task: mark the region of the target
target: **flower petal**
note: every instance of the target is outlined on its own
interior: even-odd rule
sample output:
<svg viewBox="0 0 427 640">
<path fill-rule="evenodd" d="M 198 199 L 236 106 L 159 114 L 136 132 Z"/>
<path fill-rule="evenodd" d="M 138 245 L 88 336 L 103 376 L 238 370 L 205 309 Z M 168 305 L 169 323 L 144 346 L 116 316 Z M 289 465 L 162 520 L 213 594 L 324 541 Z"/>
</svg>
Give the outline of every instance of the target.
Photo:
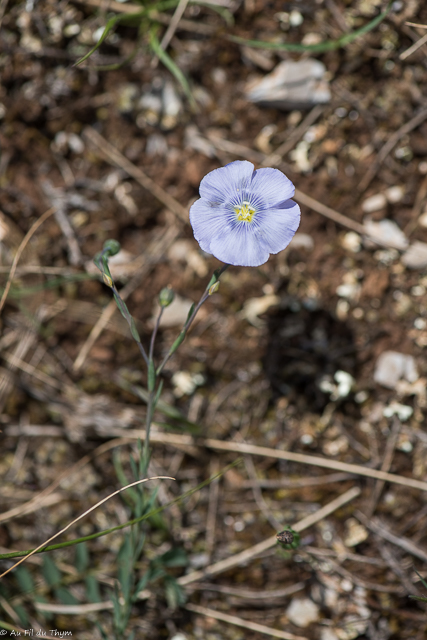
<svg viewBox="0 0 427 640">
<path fill-rule="evenodd" d="M 294 195 L 295 188 L 292 182 L 279 170 L 271 168 L 262 168 L 254 172 L 252 179 L 250 188 L 252 192 L 257 192 L 263 199 L 266 203 L 268 207 L 280 208 L 280 205 L 286 201 Z"/>
<path fill-rule="evenodd" d="M 254 165 L 247 161 L 235 161 L 223 167 L 214 170 L 209 173 L 202 179 L 199 190 L 200 196 L 212 202 L 220 204 L 235 198 L 239 191 L 245 188 L 249 183 L 254 171 Z"/>
<path fill-rule="evenodd" d="M 265 263 L 269 257 L 269 252 L 265 245 L 264 239 L 256 236 L 251 226 L 244 223 L 237 223 L 230 229 L 224 230 L 218 235 L 213 238 L 210 244 L 210 252 L 218 259 L 224 263 L 239 266 L 258 266 Z"/>
<path fill-rule="evenodd" d="M 288 200 L 281 208 L 271 209 L 263 212 L 258 217 L 255 234 L 261 242 L 261 238 L 264 245 L 270 253 L 275 254 L 281 251 L 287 247 L 293 238 L 295 233 L 299 226 L 300 220 L 300 207 L 293 200 Z"/>
<path fill-rule="evenodd" d="M 195 238 L 205 252 L 212 253 L 210 246 L 213 238 L 226 231 L 231 231 L 233 223 L 235 219 L 235 214 L 230 212 L 221 206 L 215 206 L 204 199 L 199 199 L 190 207 L 190 220 Z"/>
</svg>

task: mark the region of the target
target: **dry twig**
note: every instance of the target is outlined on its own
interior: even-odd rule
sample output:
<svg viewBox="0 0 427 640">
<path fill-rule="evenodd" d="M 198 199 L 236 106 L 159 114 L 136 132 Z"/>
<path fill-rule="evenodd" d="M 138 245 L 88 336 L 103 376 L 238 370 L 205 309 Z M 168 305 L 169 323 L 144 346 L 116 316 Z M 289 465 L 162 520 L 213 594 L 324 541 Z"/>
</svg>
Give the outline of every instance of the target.
<svg viewBox="0 0 427 640">
<path fill-rule="evenodd" d="M 360 182 L 359 188 L 360 192 L 365 191 L 376 175 L 381 165 L 402 137 L 406 135 L 419 126 L 427 117 L 427 108 L 425 108 L 420 111 L 410 120 L 400 127 L 394 134 L 389 137 L 387 141 L 377 155 L 375 160 L 370 167 Z"/>
<path fill-rule="evenodd" d="M 264 552 L 269 550 L 277 544 L 277 539 L 275 535 L 239 553 L 211 565 L 202 570 L 192 572 L 178 579 L 178 583 L 183 586 L 210 576 L 217 575 L 245 563 Z M 299 533 L 325 518 L 332 513 L 355 498 L 360 494 L 360 490 L 357 486 L 349 490 L 320 509 L 314 513 L 307 516 L 292 526 L 293 530 Z"/>
<path fill-rule="evenodd" d="M 55 208 L 50 208 L 34 223 L 25 236 L 19 246 L 11 266 L 9 275 L 0 303 L 0 314 L 3 307 L 11 286 L 16 270 L 19 261 L 24 250 L 31 238 L 38 229 L 51 215 L 55 213 Z"/>
<path fill-rule="evenodd" d="M 201 606 L 190 603 L 184 606 L 187 610 L 212 618 L 252 631 L 275 638 L 279 638 L 283 640 L 308 640 L 305 636 L 297 636 L 291 633 L 286 632 L 269 627 L 234 616 Z"/>
</svg>

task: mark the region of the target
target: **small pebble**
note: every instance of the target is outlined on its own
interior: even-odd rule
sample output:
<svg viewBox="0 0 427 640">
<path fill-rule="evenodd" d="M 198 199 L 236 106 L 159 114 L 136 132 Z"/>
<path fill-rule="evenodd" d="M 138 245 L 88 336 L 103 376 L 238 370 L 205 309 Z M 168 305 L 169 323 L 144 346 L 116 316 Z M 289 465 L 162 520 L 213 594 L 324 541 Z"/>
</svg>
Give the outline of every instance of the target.
<svg viewBox="0 0 427 640">
<path fill-rule="evenodd" d="M 414 241 L 401 257 L 401 261 L 403 265 L 410 269 L 421 269 L 427 267 L 427 243 L 419 241 Z"/>
<path fill-rule="evenodd" d="M 352 252 L 355 253 L 359 252 L 361 248 L 361 237 L 357 232 L 350 231 L 345 234 L 342 240 L 342 244 L 343 248 Z"/>
<path fill-rule="evenodd" d="M 290 246 L 290 249 L 302 248 L 308 251 L 312 251 L 314 248 L 314 243 L 313 238 L 309 235 L 301 232 L 297 232 L 294 237 Z"/>
<path fill-rule="evenodd" d="M 347 547 L 352 547 L 357 545 L 363 542 L 368 538 L 369 534 L 366 528 L 362 525 L 354 518 L 350 518 L 345 523 L 347 531 L 347 534 L 345 538 L 344 543 Z"/>
<path fill-rule="evenodd" d="M 403 405 L 394 401 L 392 401 L 388 406 L 384 408 L 383 413 L 384 417 L 391 418 L 394 414 L 402 421 L 406 421 L 412 416 L 413 412 L 413 408 L 407 405 Z M 411 449 L 412 451 L 412 444 Z"/>
<path fill-rule="evenodd" d="M 305 598 L 294 598 L 286 611 L 286 615 L 290 622 L 300 627 L 307 627 L 313 622 L 317 621 L 319 617 L 319 608 L 311 599 Z"/>
<path fill-rule="evenodd" d="M 394 221 L 388 219 L 384 219 L 378 222 L 370 220 L 365 220 L 364 225 L 367 235 L 373 238 L 378 238 L 382 243 L 399 250 L 405 250 L 408 246 L 408 240 L 406 236 Z"/>
<path fill-rule="evenodd" d="M 383 193 L 378 193 L 364 200 L 362 204 L 362 210 L 366 213 L 371 213 L 379 210 L 385 208 L 387 201 L 386 197 Z"/>
<path fill-rule="evenodd" d="M 289 15 L 289 22 L 291 26 L 295 27 L 300 26 L 303 22 L 303 18 L 302 14 L 298 11 L 296 10 L 292 10 Z"/>
<path fill-rule="evenodd" d="M 402 378 L 411 383 L 415 382 L 419 378 L 415 361 L 412 356 L 393 351 L 384 351 L 377 360 L 374 375 L 374 381 L 387 388 L 394 389 L 398 382 Z"/>
<path fill-rule="evenodd" d="M 393 204 L 397 203 L 401 201 L 405 193 L 404 187 L 396 185 L 387 189 L 385 192 L 385 196 L 388 202 L 392 204 Z"/>
</svg>

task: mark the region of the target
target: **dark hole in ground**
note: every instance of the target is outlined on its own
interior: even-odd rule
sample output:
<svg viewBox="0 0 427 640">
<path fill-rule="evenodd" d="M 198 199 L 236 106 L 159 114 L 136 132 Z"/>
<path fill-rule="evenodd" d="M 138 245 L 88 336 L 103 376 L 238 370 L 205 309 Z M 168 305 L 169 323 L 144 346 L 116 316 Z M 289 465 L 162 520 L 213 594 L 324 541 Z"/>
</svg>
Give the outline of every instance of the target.
<svg viewBox="0 0 427 640">
<path fill-rule="evenodd" d="M 356 378 L 356 349 L 352 332 L 345 322 L 339 321 L 327 309 L 316 308 L 310 303 L 293 299 L 270 316 L 268 322 L 268 342 L 264 362 L 265 371 L 271 385 L 274 396 L 286 396 L 302 410 L 314 412 L 321 412 L 329 401 L 329 394 L 321 391 L 320 386 L 321 380 L 329 377 L 333 382 L 333 377 L 337 370 L 343 370 Z"/>
</svg>

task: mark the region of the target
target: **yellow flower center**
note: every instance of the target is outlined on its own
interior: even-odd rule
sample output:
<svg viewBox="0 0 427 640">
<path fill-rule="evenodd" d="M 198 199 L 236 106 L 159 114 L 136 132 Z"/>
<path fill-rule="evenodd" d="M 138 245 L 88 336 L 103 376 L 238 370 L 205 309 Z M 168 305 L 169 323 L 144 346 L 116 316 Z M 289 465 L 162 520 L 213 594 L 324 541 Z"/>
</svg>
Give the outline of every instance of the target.
<svg viewBox="0 0 427 640">
<path fill-rule="evenodd" d="M 249 201 L 245 200 L 239 205 L 234 207 L 234 210 L 237 216 L 237 220 L 247 222 L 251 222 L 253 217 L 255 213 L 255 209 L 251 205 Z"/>
</svg>

